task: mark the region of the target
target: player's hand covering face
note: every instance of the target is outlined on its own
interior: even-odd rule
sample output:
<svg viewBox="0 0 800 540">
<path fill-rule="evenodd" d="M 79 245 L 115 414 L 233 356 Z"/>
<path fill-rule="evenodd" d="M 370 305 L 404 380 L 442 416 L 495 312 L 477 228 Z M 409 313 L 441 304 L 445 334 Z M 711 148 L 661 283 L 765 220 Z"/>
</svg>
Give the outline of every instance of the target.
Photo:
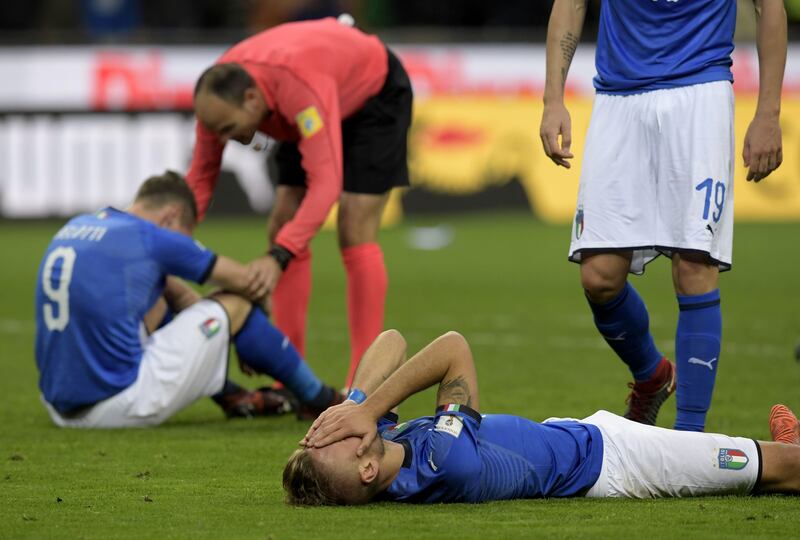
<svg viewBox="0 0 800 540">
<path fill-rule="evenodd" d="M 299 443 L 307 447 L 321 448 L 349 437 L 358 437 L 360 441 L 356 453 L 360 458 L 370 446 L 377 435 L 377 419 L 363 404 L 358 405 L 351 401 L 346 401 L 341 404 L 330 408 L 325 411 L 315 420 L 305 437 Z"/>
</svg>

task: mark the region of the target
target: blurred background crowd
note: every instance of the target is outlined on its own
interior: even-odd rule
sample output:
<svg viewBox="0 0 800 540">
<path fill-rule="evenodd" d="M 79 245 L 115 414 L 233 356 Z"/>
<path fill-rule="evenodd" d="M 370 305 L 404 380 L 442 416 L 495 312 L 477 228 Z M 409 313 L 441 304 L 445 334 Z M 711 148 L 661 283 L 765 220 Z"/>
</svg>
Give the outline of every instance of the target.
<svg viewBox="0 0 800 540">
<path fill-rule="evenodd" d="M 338 15 L 344 12 L 352 14 L 360 27 L 379 34 L 387 40 L 397 42 L 463 42 L 542 41 L 553 0 L 505 0 L 493 2 L 478 0 L 106 0 L 14 0 L 0 3 L 0 42 L 7 44 L 26 43 L 184 43 L 189 44 L 231 42 L 244 36 L 284 22 Z M 750 39 L 753 29 L 752 0 L 738 0 L 740 5 L 739 34 Z M 784 0 L 790 21 L 790 38 L 800 39 L 800 0 Z M 593 40 L 601 0 L 590 0 L 584 39 Z"/>
</svg>

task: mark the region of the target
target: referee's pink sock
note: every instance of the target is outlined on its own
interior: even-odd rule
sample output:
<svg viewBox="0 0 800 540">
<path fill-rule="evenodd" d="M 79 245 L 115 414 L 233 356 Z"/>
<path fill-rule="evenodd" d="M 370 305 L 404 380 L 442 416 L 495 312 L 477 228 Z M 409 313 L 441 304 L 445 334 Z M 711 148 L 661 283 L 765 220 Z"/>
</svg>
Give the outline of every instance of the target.
<svg viewBox="0 0 800 540">
<path fill-rule="evenodd" d="M 377 243 L 371 242 L 342 249 L 342 256 L 347 275 L 348 318 L 350 331 L 351 359 L 350 366 L 345 385 L 350 388 L 357 367 L 365 351 L 383 329 L 385 300 L 388 286 L 388 278 L 381 248 Z"/>
<path fill-rule="evenodd" d="M 307 249 L 293 257 L 282 276 L 272 296 L 273 321 L 276 327 L 287 336 L 301 356 L 305 358 L 305 342 L 307 310 L 311 292 L 311 251 Z"/>
</svg>

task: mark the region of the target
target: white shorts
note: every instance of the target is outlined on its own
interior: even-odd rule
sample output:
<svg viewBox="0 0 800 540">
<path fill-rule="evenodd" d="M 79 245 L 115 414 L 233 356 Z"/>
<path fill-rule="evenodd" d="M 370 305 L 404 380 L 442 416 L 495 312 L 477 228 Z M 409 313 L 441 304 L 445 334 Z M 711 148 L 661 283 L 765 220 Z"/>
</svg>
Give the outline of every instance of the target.
<svg viewBox="0 0 800 540">
<path fill-rule="evenodd" d="M 733 121 L 734 103 L 732 86 L 727 80 L 625 96 L 598 94 L 595 99 L 585 149 L 569 255 L 571 261 L 580 262 L 582 250 L 632 250 L 634 254 L 630 272 L 641 273 L 647 263 L 662 253 L 669 255 L 676 250 L 694 250 L 704 252 L 724 270 L 729 270 L 732 262 L 734 145 Z"/>
<path fill-rule="evenodd" d="M 77 415 L 63 416 L 45 401 L 46 406 L 53 422 L 60 427 L 95 428 L 147 427 L 157 425 L 200 398 L 213 395 L 223 388 L 227 372 L 229 344 L 229 323 L 227 314 L 220 304 L 211 300 L 204 300 L 193 305 L 178 314 L 174 320 L 152 334 L 146 341 L 137 379 L 132 385 L 119 393 L 98 403 Z"/>
<path fill-rule="evenodd" d="M 596 425 L 602 433 L 604 449 L 602 469 L 598 479 L 586 496 L 599 497 L 654 498 L 734 494 L 750 494 L 760 477 L 761 465 L 760 447 L 751 439 L 708 433 L 678 431 L 636 423 L 606 411 L 599 411 L 581 422 Z"/>
</svg>

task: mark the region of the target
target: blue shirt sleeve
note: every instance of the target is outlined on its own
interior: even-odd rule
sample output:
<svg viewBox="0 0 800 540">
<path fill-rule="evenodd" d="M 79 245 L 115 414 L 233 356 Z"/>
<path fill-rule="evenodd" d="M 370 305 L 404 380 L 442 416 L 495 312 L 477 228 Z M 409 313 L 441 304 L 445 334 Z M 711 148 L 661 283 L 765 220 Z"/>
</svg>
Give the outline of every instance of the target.
<svg viewBox="0 0 800 540">
<path fill-rule="evenodd" d="M 429 462 L 434 469 L 440 469 L 447 465 L 452 465 L 454 461 L 460 461 L 458 469 L 463 470 L 472 456 L 477 454 L 478 431 L 480 427 L 481 417 L 479 413 L 463 405 L 444 405 L 437 408 L 434 418 L 434 424 L 430 436 L 429 445 L 430 451 Z M 449 471 L 455 473 L 459 471 Z"/>
<path fill-rule="evenodd" d="M 208 278 L 216 261 L 216 255 L 198 242 L 185 235 L 152 225 L 145 230 L 145 240 L 150 256 L 160 264 L 165 274 L 177 276 L 198 283 L 204 283 Z"/>
<path fill-rule="evenodd" d="M 480 484 L 474 480 L 480 476 L 481 464 L 478 448 L 478 432 L 482 418 L 479 413 L 463 405 L 445 405 L 437 408 L 433 427 L 429 434 L 425 453 L 426 463 L 421 465 L 422 471 L 418 470 L 418 474 L 435 476 L 438 487 L 438 500 L 445 502 L 471 502 L 477 500 L 476 486 Z"/>
</svg>

